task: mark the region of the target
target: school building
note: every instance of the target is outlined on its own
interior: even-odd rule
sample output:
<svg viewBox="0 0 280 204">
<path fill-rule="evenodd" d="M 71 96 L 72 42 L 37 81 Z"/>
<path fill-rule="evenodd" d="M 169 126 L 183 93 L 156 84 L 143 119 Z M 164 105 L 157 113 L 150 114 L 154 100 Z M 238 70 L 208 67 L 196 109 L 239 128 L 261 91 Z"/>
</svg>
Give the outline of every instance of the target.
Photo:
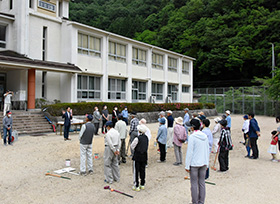
<svg viewBox="0 0 280 204">
<path fill-rule="evenodd" d="M 43 98 L 49 101 L 59 100 L 63 102 L 98 101 L 111 102 L 151 102 L 155 103 L 176 102 L 182 102 L 191 103 L 193 99 L 193 58 L 158 47 L 144 43 L 73 21 L 69 21 L 69 0 L 1 0 L 0 5 L 0 96 L 2 100 L 5 90 L 12 90 L 15 94 L 13 98 L 15 107 L 21 109 L 35 109 L 35 99 Z"/>
</svg>

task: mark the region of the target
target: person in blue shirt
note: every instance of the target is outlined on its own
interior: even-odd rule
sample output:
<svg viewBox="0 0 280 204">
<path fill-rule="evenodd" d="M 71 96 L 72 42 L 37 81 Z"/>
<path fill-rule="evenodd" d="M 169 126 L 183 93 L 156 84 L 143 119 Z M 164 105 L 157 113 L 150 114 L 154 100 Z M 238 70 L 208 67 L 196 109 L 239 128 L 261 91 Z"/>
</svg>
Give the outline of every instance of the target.
<svg viewBox="0 0 280 204">
<path fill-rule="evenodd" d="M 160 153 L 160 160 L 156 161 L 160 163 L 167 161 L 166 160 L 166 150 L 167 134 L 167 129 L 165 125 L 165 119 L 163 118 L 159 118 L 158 120 L 160 124 L 158 131 L 157 137 L 156 140 L 159 145 Z"/>
<path fill-rule="evenodd" d="M 231 130 L 231 122 L 230 111 L 228 110 L 224 113 L 226 113 L 226 117 L 227 125 L 226 127 L 230 129 L 228 130 Z"/>
<path fill-rule="evenodd" d="M 128 125 L 128 113 L 127 106 L 125 106 L 125 108 L 122 112 L 123 121 L 127 124 L 125 125 Z"/>
<path fill-rule="evenodd" d="M 259 152 L 257 142 L 258 137 L 260 137 L 260 129 L 258 125 L 258 123 L 254 117 L 254 114 L 249 112 L 248 117 L 250 119 L 249 126 L 249 133 L 248 131 L 250 142 L 251 148 L 253 153 L 251 157 L 248 158 L 252 159 L 257 159 L 259 156 Z"/>
<path fill-rule="evenodd" d="M 190 109 L 186 108 L 184 110 L 185 113 L 183 123 L 186 130 L 187 136 L 188 134 L 188 128 L 186 124 L 188 121 L 189 123 L 190 117 L 188 112 L 189 110 Z"/>
</svg>

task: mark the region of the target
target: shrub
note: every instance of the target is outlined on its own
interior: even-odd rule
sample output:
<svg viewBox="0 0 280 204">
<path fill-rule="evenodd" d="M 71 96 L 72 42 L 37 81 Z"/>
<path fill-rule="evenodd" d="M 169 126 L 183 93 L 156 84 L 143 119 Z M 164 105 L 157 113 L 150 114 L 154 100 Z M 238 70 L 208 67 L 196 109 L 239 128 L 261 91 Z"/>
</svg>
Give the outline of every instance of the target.
<svg viewBox="0 0 280 204">
<path fill-rule="evenodd" d="M 124 109 L 125 106 L 127 106 L 129 112 L 135 111 L 136 112 L 153 112 L 157 111 L 176 110 L 182 110 L 185 108 L 189 108 L 190 110 L 203 109 L 204 107 L 211 108 L 211 109 L 215 108 L 215 105 L 210 103 L 206 104 L 198 103 L 166 103 L 162 104 L 144 103 L 126 103 L 94 102 L 83 102 L 79 103 L 62 103 L 47 105 L 46 105 L 41 108 L 47 108 L 47 110 L 51 115 L 56 116 L 60 116 L 62 112 L 62 110 L 64 110 L 69 106 L 73 109 L 73 113 L 77 115 L 83 115 L 89 113 L 93 113 L 93 110 L 96 105 L 98 107 L 100 111 L 103 109 L 103 105 L 106 105 L 110 113 L 112 112 L 114 106 L 117 106 L 120 111 Z"/>
</svg>

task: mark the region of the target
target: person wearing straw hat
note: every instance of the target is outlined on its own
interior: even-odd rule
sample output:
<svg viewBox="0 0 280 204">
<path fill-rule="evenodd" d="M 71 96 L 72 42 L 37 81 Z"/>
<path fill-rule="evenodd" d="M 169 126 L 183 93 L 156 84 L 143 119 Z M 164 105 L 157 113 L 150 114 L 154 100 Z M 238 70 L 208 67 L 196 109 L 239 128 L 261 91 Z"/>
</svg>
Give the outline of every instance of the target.
<svg viewBox="0 0 280 204">
<path fill-rule="evenodd" d="M 179 118 L 175 118 L 174 134 L 173 138 L 174 152 L 176 160 L 176 162 L 172 164 L 176 166 L 183 164 L 182 163 L 182 150 L 181 152 L 182 143 L 184 143 L 186 141 L 187 137 L 186 131 L 184 126 L 183 125 L 183 118 L 181 117 L 177 117 Z"/>
<path fill-rule="evenodd" d="M 148 150 L 149 140 L 147 136 L 146 137 L 145 132 L 147 132 L 147 127 L 142 124 L 137 126 L 137 129 L 139 133 L 139 136 L 134 139 L 131 145 L 131 149 L 134 150 L 134 154 L 132 160 L 133 160 L 133 164 L 134 184 L 132 188 L 132 189 L 136 191 L 144 190 L 145 188 L 145 171 L 148 158 Z M 139 173 L 140 175 L 141 182 L 139 186 Z"/>
<path fill-rule="evenodd" d="M 126 147 L 125 141 L 127 134 L 126 124 L 124 120 L 123 122 L 123 118 L 122 114 L 119 114 L 118 117 L 118 121 L 115 125 L 115 129 L 119 132 L 120 136 L 121 142 L 120 154 L 118 158 L 119 162 L 120 165 L 120 160 L 122 163 L 126 163 L 126 157 L 125 153 Z"/>
<path fill-rule="evenodd" d="M 80 175 L 86 175 L 86 163 L 87 161 L 88 173 L 91 174 L 93 173 L 92 152 L 92 143 L 93 137 L 96 131 L 95 128 L 96 128 L 94 124 L 91 123 L 92 119 L 93 121 L 93 116 L 90 114 L 86 116 L 86 124 L 83 124 L 81 128 L 81 130 L 79 134 L 80 148 Z"/>
<path fill-rule="evenodd" d="M 218 117 L 217 117 L 213 120 L 215 121 L 215 125 L 212 131 L 213 139 L 213 149 L 212 153 L 217 153 L 218 149 L 218 144 L 221 133 L 221 124 L 220 126 L 219 121 L 222 120 Z"/>
<path fill-rule="evenodd" d="M 173 146 L 173 129 L 174 119 L 172 115 L 172 111 L 171 110 L 167 110 L 169 111 L 166 111 L 167 115 L 167 140 L 166 147 L 168 148 L 172 148 Z"/>
<path fill-rule="evenodd" d="M 117 183 L 120 179 L 120 174 L 118 161 L 118 157 L 120 150 L 121 143 L 120 138 L 118 131 L 114 129 L 114 125 L 112 121 L 108 121 L 107 123 L 106 121 L 106 127 L 108 131 L 106 135 L 105 136 L 105 141 L 104 160 L 104 170 L 105 182 L 112 184 L 115 180 Z"/>
</svg>

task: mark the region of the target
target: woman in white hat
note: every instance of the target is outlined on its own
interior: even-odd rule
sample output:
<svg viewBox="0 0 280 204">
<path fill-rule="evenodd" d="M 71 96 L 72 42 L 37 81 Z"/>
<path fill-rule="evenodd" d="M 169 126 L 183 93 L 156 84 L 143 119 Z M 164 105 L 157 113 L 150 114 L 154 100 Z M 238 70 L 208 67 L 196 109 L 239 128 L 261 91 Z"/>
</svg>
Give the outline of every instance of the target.
<svg viewBox="0 0 280 204">
<path fill-rule="evenodd" d="M 218 151 L 218 144 L 221 133 L 221 127 L 220 123 L 218 123 L 221 119 L 218 117 L 214 119 L 215 123 L 215 125 L 212 132 L 213 138 L 213 147 L 214 147 L 212 152 L 215 153 Z"/>
<path fill-rule="evenodd" d="M 175 118 L 175 123 L 176 123 L 174 127 L 174 131 L 173 140 L 174 150 L 176 161 L 173 165 L 177 166 L 182 164 L 182 153 L 181 149 L 182 143 L 184 143 L 186 141 L 187 137 L 186 130 L 185 132 L 185 127 L 183 125 L 183 118 L 181 117 L 177 117 L 179 118 Z"/>
</svg>

